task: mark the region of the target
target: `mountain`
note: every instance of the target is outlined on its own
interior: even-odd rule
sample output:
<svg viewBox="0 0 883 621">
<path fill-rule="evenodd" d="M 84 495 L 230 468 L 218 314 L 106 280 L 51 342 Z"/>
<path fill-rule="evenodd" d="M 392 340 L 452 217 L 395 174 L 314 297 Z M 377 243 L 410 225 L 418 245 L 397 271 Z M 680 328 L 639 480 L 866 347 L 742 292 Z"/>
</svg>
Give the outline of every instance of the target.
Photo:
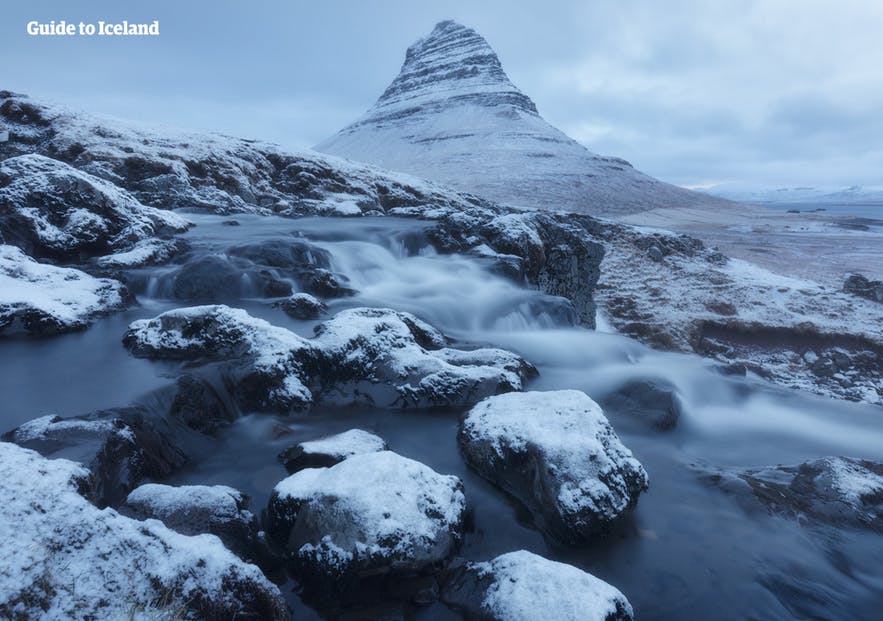
<svg viewBox="0 0 883 621">
<path fill-rule="evenodd" d="M 659 181 L 633 168 L 626 160 L 594 154 L 543 119 L 532 100 L 511 83 L 493 49 L 478 33 L 453 21 L 440 22 L 428 36 L 409 47 L 401 71 L 369 111 L 359 119 L 314 148 L 319 151 L 363 161 L 426 178 L 506 204 L 533 208 L 564 209 L 595 214 L 629 214 L 656 208 L 729 204 L 725 201 Z"/>
<path fill-rule="evenodd" d="M 745 202 L 762 203 L 809 204 L 872 205 L 883 204 L 883 189 L 858 186 L 853 186 L 842 188 L 821 186 L 817 187 L 789 187 L 769 188 L 746 186 L 735 184 L 721 184 L 706 189 L 708 193 L 731 200 Z"/>
</svg>

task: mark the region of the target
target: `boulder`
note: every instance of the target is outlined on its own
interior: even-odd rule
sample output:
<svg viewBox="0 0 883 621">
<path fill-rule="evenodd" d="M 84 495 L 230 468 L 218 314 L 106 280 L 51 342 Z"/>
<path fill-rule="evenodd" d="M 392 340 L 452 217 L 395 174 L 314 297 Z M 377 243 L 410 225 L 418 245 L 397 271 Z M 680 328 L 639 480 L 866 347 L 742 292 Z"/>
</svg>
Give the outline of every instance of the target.
<svg viewBox="0 0 883 621">
<path fill-rule="evenodd" d="M 0 244 L 0 332 L 24 331 L 30 334 L 42 336 L 85 329 L 96 317 L 125 307 L 132 298 L 122 283 L 106 278 L 95 278 L 79 270 L 42 264 L 27 256 L 18 247 Z"/>
<path fill-rule="evenodd" d="M 302 320 L 310 320 L 317 319 L 327 312 L 327 306 L 311 294 L 301 292 L 293 295 L 287 299 L 277 304 L 286 314 L 295 319 Z"/>
<path fill-rule="evenodd" d="M 211 621 L 226 621 L 230 619 L 285 620 L 290 616 L 278 588 L 266 579 L 256 566 L 242 562 L 211 535 L 187 536 L 174 532 L 156 520 L 136 521 L 109 509 L 99 510 L 79 493 L 90 487 L 90 473 L 79 465 L 65 459 L 46 459 L 35 452 L 2 441 L 0 448 L 0 550 L 5 565 L 0 575 L 0 617 L 7 619 L 81 619 L 196 618 Z"/>
<path fill-rule="evenodd" d="M 672 429 L 676 426 L 682 411 L 681 401 L 674 387 L 664 382 L 639 379 L 628 381 L 615 391 L 605 397 L 601 401 L 605 411 L 629 416 L 641 421 L 648 426 L 661 430 L 667 430 Z"/>
<path fill-rule="evenodd" d="M 225 255 L 208 255 L 193 258 L 174 270 L 171 276 L 170 297 L 179 300 L 202 302 L 215 302 L 221 300 L 233 300 L 248 296 L 277 297 L 291 294 L 293 286 L 279 275 L 270 270 L 257 268 L 251 265 L 232 260 Z"/>
<path fill-rule="evenodd" d="M 149 483 L 139 486 L 127 496 L 124 507 L 126 513 L 137 519 L 157 519 L 173 530 L 185 535 L 196 535 L 209 533 L 217 536 L 229 550 L 243 558 L 255 558 L 254 550 L 258 540 L 257 519 L 248 509 L 248 498 L 238 490 L 225 486 L 205 486 L 201 485 L 173 486 Z"/>
<path fill-rule="evenodd" d="M 182 422 L 191 429 L 198 432 L 211 433 L 231 423 L 237 416 L 236 412 L 232 411 L 214 388 L 206 381 L 193 374 L 185 373 L 176 379 L 174 394 L 169 410 L 169 416 Z"/>
<path fill-rule="evenodd" d="M 388 450 L 386 442 L 378 436 L 359 429 L 353 429 L 348 431 L 310 441 L 301 442 L 286 449 L 280 453 L 279 457 L 289 472 L 296 472 L 306 468 L 329 467 L 355 455 L 370 453 Z"/>
<path fill-rule="evenodd" d="M 130 407 L 100 411 L 82 417 L 64 418 L 49 415 L 32 420 L 3 435 L 3 439 L 26 448 L 32 449 L 47 457 L 63 457 L 83 464 L 93 476 L 95 484 L 90 498 L 100 506 L 119 504 L 143 479 L 165 477 L 186 462 L 186 454 L 177 444 L 166 422 L 153 417 L 142 407 Z"/>
<path fill-rule="evenodd" d="M 740 472 L 718 471 L 705 475 L 708 480 L 743 499 L 752 498 L 776 514 L 838 525 L 858 526 L 883 532 L 883 463 L 847 457 L 827 457 L 796 465 L 771 467 Z"/>
<path fill-rule="evenodd" d="M 137 356 L 183 360 L 229 360 L 226 374 L 242 409 L 285 412 L 308 409 L 314 402 L 338 405 L 356 403 L 395 408 L 421 408 L 470 405 L 489 395 L 521 389 L 525 380 L 537 373 L 531 365 L 515 354 L 499 349 L 458 350 L 446 347 L 444 335 L 412 315 L 387 309 L 358 308 L 345 310 L 316 327 L 316 336 L 310 340 L 251 316 L 244 311 L 220 305 L 176 309 L 149 320 L 132 322 L 123 342 Z"/>
<path fill-rule="evenodd" d="M 859 274 L 853 274 L 846 278 L 843 287 L 843 291 L 849 293 L 877 302 L 883 303 L 883 281 L 873 281 Z"/>
<path fill-rule="evenodd" d="M 582 392 L 573 390 L 503 394 L 488 398 L 472 408 L 461 421 L 458 440 L 467 462 L 483 476 L 522 502 L 531 513 L 537 526 L 546 533 L 564 542 L 577 543 L 606 532 L 613 523 L 637 503 L 639 494 L 648 487 L 648 478 L 644 469 L 619 439 L 598 405 Z"/>
<path fill-rule="evenodd" d="M 445 603 L 461 612 L 465 618 L 484 621 L 544 621 L 548 619 L 559 621 L 631 621 L 634 617 L 633 609 L 623 594 L 614 587 L 590 574 L 570 565 L 552 561 L 526 551 L 521 550 L 501 555 L 487 562 L 468 563 L 452 572 L 453 576 L 442 591 L 442 598 Z"/>
<path fill-rule="evenodd" d="M 394 588 L 415 575 L 431 573 L 454 551 L 462 538 L 465 503 L 462 484 L 457 477 L 439 474 L 423 464 L 387 451 L 354 455 L 332 467 L 301 470 L 279 483 L 271 496 L 268 513 L 268 533 L 287 553 L 299 580 L 310 589 L 331 597 L 349 599 L 368 579 L 379 592 Z"/>
<path fill-rule="evenodd" d="M 190 223 L 177 214 L 142 205 L 135 197 L 106 180 L 88 174 L 58 160 L 35 154 L 27 154 L 0 161 L 0 224 L 7 242 L 18 246 L 34 257 L 74 261 L 133 249 L 136 243 L 161 235 L 166 236 L 186 230 Z"/>
</svg>

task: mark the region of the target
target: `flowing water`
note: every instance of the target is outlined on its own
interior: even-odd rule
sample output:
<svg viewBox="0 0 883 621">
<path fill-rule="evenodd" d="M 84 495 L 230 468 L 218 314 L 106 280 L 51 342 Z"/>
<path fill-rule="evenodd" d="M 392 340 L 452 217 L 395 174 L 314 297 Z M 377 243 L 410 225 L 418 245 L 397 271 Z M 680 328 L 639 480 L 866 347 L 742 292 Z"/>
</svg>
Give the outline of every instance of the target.
<svg viewBox="0 0 883 621">
<path fill-rule="evenodd" d="M 315 409 L 308 415 L 286 417 L 246 413 L 202 450 L 198 460 L 172 477 L 172 484 L 228 484 L 249 494 L 256 513 L 265 506 L 273 486 L 287 474 L 275 455 L 292 443 L 359 426 L 383 436 L 395 451 L 462 478 L 474 523 L 459 554 L 478 561 L 521 548 L 584 568 L 619 588 L 633 603 L 638 619 L 877 619 L 883 602 L 883 537 L 868 531 L 815 525 L 770 515 L 762 507 L 746 504 L 704 481 L 701 474 L 710 467 L 743 468 L 795 463 L 833 454 L 883 460 L 883 411 L 876 407 L 828 400 L 772 387 L 755 378 L 733 378 L 717 373 L 710 362 L 694 356 L 656 352 L 609 330 L 592 331 L 573 326 L 569 303 L 518 286 L 491 273 L 479 259 L 437 254 L 423 235 L 425 222 L 387 218 L 290 220 L 241 216 L 239 226 L 226 226 L 221 216 L 187 215 L 199 225 L 186 234 L 197 254 L 221 256 L 225 248 L 238 243 L 301 236 L 332 253 L 333 270 L 346 276 L 358 295 L 330 302 L 331 312 L 354 306 L 382 306 L 412 312 L 463 344 L 498 346 L 518 352 L 536 365 L 541 373 L 529 390 L 579 389 L 599 399 L 631 378 L 663 379 L 677 387 L 685 409 L 677 427 L 668 433 L 652 430 L 617 412 L 608 412 L 612 425 L 650 474 L 650 488 L 631 515 L 606 539 L 588 547 L 570 548 L 548 542 L 532 527 L 523 509 L 467 468 L 456 448 L 458 411 L 419 413 L 360 408 Z M 65 416 L 137 402 L 151 403 L 151 391 L 170 382 L 180 370 L 179 365 L 131 358 L 120 343 L 128 322 L 184 304 L 167 298 L 173 267 L 137 269 L 139 306 L 98 321 L 86 332 L 45 339 L 10 338 L 0 342 L 0 424 L 5 430 L 47 412 Z M 295 321 L 257 294 L 251 281 L 243 279 L 240 299 L 223 301 L 308 337 L 317 321 Z M 299 600 L 291 581 L 281 585 L 299 620 L 321 617 Z M 459 618 L 439 603 L 408 613 L 419 619 Z"/>
</svg>

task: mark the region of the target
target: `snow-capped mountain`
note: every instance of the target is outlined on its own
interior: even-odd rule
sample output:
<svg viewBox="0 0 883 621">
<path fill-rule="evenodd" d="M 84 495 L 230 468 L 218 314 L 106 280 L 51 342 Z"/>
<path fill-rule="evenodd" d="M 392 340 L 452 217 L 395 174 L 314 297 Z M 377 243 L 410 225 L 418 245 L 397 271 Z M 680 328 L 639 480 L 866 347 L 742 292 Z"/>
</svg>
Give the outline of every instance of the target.
<svg viewBox="0 0 883 621">
<path fill-rule="evenodd" d="M 401 71 L 369 111 L 358 120 L 315 147 L 319 151 L 363 161 L 437 181 L 507 204 L 532 208 L 565 209 L 596 214 L 629 214 L 655 208 L 726 204 L 723 200 L 664 183 L 635 169 L 623 159 L 596 155 L 542 119 L 533 101 L 510 82 L 496 54 L 484 38 L 471 29 L 449 20 L 439 23 L 429 35 L 409 47 Z"/>
<path fill-rule="evenodd" d="M 855 204 L 860 205 L 883 204 L 883 189 L 858 186 L 853 186 L 842 188 L 827 186 L 812 186 L 767 188 L 734 184 L 719 184 L 705 190 L 711 194 L 736 201 L 762 203 L 829 204 Z"/>
</svg>

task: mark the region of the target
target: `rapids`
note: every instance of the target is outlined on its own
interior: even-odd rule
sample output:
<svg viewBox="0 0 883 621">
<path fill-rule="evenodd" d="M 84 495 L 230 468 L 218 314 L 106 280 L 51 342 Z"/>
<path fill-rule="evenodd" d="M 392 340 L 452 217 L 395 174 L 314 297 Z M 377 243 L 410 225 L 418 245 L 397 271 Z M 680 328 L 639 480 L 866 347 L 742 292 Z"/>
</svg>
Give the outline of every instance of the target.
<svg viewBox="0 0 883 621">
<path fill-rule="evenodd" d="M 412 312 L 463 344 L 498 346 L 518 352 L 538 367 L 540 374 L 529 390 L 580 389 L 598 400 L 631 378 L 663 379 L 678 388 L 684 408 L 678 426 L 668 433 L 649 429 L 616 412 L 607 411 L 612 425 L 650 474 L 650 488 L 633 512 L 607 540 L 582 548 L 566 548 L 546 542 L 520 507 L 467 468 L 457 451 L 456 432 L 460 411 L 417 413 L 358 408 L 317 409 L 308 415 L 286 417 L 247 413 L 200 450 L 202 456 L 170 479 L 172 484 L 228 484 L 249 494 L 256 514 L 265 506 L 273 486 L 287 474 L 275 456 L 289 444 L 358 426 L 381 435 L 396 452 L 463 479 L 474 524 L 459 554 L 477 561 L 520 548 L 580 566 L 620 589 L 632 602 L 638 619 L 874 619 L 883 600 L 883 538 L 870 531 L 809 524 L 770 515 L 760 505 L 748 506 L 701 479 L 702 469 L 755 467 L 794 463 L 833 454 L 883 460 L 883 430 L 880 407 L 829 400 L 774 387 L 753 376 L 723 376 L 711 361 L 694 356 L 653 351 L 606 328 L 601 316 L 597 332 L 575 326 L 570 302 L 523 288 L 490 272 L 488 259 L 437 254 L 425 237 L 426 222 L 391 218 L 312 218 L 300 220 L 236 215 L 241 226 L 226 226 L 224 217 L 187 214 L 198 225 L 185 234 L 194 254 L 223 256 L 224 249 L 239 243 L 300 236 L 331 253 L 332 271 L 345 276 L 357 295 L 329 301 L 330 313 L 352 306 L 381 306 Z M 134 269 L 128 276 L 140 303 L 127 311 L 104 318 L 83 332 L 46 339 L 15 337 L 0 341 L 0 427 L 5 430 L 43 414 L 74 415 L 136 402 L 154 403 L 153 390 L 169 383 L 181 369 L 177 364 L 135 359 L 126 353 L 120 341 L 129 321 L 188 304 L 168 298 L 175 265 Z M 244 278 L 238 299 L 219 300 L 308 337 L 317 322 L 292 320 Z M 320 618 L 319 613 L 301 602 L 291 581 L 281 586 L 299 619 Z M 418 619 L 458 618 L 439 603 L 407 613 Z"/>
</svg>

